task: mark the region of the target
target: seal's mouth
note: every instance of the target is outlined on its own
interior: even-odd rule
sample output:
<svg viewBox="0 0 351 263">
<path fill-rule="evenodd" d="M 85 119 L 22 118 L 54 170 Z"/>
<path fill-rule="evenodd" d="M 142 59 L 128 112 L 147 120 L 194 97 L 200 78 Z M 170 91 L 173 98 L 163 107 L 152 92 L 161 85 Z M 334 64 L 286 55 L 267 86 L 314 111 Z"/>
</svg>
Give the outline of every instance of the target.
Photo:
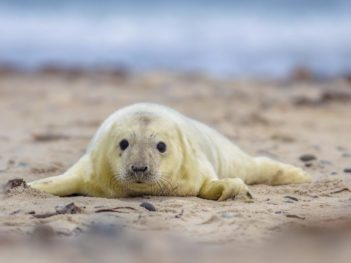
<svg viewBox="0 0 351 263">
<path fill-rule="evenodd" d="M 144 190 L 154 188 L 157 183 L 158 176 L 151 170 L 134 172 L 128 170 L 121 173 L 120 173 L 116 176 L 119 183 L 125 187 L 127 189 L 128 189 L 139 192 L 140 191 L 144 192 Z"/>
<path fill-rule="evenodd" d="M 143 185 L 149 185 L 153 183 L 153 181 L 149 181 L 145 180 L 146 181 L 142 180 L 137 180 L 135 181 L 129 181 L 130 184 Z"/>
<path fill-rule="evenodd" d="M 119 177 L 119 182 L 125 185 L 132 186 L 149 186 L 154 184 L 155 182 L 155 178 L 150 175 L 146 176 L 139 176 L 131 175 L 127 175 L 125 176 Z"/>
<path fill-rule="evenodd" d="M 139 182 L 135 181 L 135 182 L 130 183 L 129 182 L 127 186 L 126 184 L 127 189 L 128 189 L 134 192 L 141 193 L 150 193 L 154 186 L 154 184 L 150 182 L 149 183 L 145 182 Z"/>
<path fill-rule="evenodd" d="M 150 172 L 127 172 L 124 177 L 125 181 L 132 184 L 149 184 L 154 183 L 154 177 L 152 173 Z"/>
<path fill-rule="evenodd" d="M 140 186 L 145 185 L 150 185 L 153 183 L 149 182 L 131 182 L 128 184 L 132 185 L 136 185 Z"/>
</svg>

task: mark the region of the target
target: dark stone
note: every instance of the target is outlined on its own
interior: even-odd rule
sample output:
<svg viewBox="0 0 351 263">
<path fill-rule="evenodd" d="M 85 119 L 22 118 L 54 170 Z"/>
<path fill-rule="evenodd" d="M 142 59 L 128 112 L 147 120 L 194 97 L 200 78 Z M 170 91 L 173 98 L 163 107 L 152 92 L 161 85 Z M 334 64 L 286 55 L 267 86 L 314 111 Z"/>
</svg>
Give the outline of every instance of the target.
<svg viewBox="0 0 351 263">
<path fill-rule="evenodd" d="M 312 161 L 317 159 L 316 156 L 315 156 L 311 154 L 305 154 L 301 155 L 299 159 L 304 162 L 307 162 Z"/>
<path fill-rule="evenodd" d="M 283 197 L 294 201 L 299 201 L 298 198 L 291 196 L 285 196 Z"/>
<path fill-rule="evenodd" d="M 142 207 L 148 210 L 149 211 L 155 212 L 156 210 L 156 209 L 153 204 L 152 204 L 148 202 L 143 202 L 139 205 Z"/>
<path fill-rule="evenodd" d="M 18 187 L 23 186 L 21 187 L 26 188 L 27 186 L 26 182 L 21 178 L 16 178 L 18 179 L 13 179 L 8 181 L 5 186 L 5 191 L 8 192 L 12 189 Z"/>
</svg>

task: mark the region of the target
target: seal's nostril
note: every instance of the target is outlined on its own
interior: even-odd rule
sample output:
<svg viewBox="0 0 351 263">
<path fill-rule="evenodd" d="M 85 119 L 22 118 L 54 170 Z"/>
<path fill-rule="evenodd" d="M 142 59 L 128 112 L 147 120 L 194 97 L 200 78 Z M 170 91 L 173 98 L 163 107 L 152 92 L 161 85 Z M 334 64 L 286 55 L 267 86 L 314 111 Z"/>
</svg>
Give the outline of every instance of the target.
<svg viewBox="0 0 351 263">
<path fill-rule="evenodd" d="M 131 168 L 132 171 L 135 172 L 146 172 L 148 170 L 148 166 L 138 166 L 132 165 Z"/>
</svg>

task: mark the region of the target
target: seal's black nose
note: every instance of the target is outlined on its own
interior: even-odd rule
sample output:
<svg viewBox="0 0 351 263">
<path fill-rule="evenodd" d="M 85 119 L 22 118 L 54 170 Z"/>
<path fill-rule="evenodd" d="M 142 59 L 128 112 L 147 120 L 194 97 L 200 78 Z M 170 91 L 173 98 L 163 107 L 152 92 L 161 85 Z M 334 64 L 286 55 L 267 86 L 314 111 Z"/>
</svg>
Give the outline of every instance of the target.
<svg viewBox="0 0 351 263">
<path fill-rule="evenodd" d="M 132 171 L 136 173 L 140 172 L 144 172 L 148 171 L 148 166 L 140 166 L 132 165 L 131 168 Z"/>
</svg>

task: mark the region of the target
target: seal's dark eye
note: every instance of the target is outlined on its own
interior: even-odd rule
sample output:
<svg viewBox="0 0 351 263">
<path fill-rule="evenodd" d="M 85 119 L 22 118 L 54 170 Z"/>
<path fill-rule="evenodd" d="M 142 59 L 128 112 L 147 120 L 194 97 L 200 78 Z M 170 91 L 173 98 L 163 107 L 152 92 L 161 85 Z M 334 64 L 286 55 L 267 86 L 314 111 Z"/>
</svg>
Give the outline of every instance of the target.
<svg viewBox="0 0 351 263">
<path fill-rule="evenodd" d="M 128 148 L 129 144 L 129 142 L 125 139 L 124 139 L 120 141 L 119 145 L 122 151 L 123 149 L 123 151 Z"/>
<path fill-rule="evenodd" d="M 159 142 L 156 147 L 157 147 L 158 151 L 162 153 L 164 153 L 166 150 L 166 144 L 163 142 Z"/>
</svg>

